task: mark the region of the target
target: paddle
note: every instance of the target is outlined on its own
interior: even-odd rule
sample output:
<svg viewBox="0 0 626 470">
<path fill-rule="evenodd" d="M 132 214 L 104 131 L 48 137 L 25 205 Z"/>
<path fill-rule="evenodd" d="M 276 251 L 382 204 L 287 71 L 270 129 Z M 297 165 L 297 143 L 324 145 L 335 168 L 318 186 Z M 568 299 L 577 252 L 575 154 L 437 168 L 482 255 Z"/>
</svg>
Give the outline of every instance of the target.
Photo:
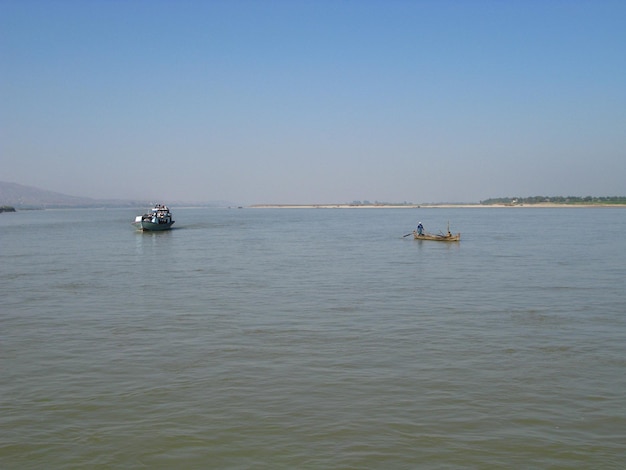
<svg viewBox="0 0 626 470">
<path fill-rule="evenodd" d="M 413 232 L 412 232 L 410 233 L 409 233 L 405 235 L 403 235 L 403 238 L 413 234 Z"/>
</svg>

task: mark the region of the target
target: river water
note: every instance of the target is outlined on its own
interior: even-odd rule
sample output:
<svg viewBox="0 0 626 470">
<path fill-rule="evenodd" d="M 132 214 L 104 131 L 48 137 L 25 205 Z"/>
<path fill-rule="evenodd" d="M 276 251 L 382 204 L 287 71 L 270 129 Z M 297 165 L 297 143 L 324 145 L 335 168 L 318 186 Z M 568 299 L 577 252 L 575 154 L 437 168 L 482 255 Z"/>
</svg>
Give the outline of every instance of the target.
<svg viewBox="0 0 626 470">
<path fill-rule="evenodd" d="M 130 224 L 140 209 L 24 211 L 0 214 L 0 460 L 2 469 L 77 468 L 389 469 L 442 468 L 623 468 L 626 456 L 626 208 L 217 209 L 173 208 L 176 229 L 161 233 L 137 233 Z M 420 220 L 429 232 L 462 231 L 461 243 L 417 241 L 407 236 Z"/>
</svg>

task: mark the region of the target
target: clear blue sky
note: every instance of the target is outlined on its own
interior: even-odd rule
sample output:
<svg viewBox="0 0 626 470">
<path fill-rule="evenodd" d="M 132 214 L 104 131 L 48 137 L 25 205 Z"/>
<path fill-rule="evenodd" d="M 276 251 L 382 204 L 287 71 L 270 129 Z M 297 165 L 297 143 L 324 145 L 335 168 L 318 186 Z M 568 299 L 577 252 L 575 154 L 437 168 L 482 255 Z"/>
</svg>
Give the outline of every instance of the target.
<svg viewBox="0 0 626 470">
<path fill-rule="evenodd" d="M 0 179 L 79 196 L 171 200 L 225 200 L 240 203 L 337 203 L 358 200 L 401 202 L 474 202 L 491 197 L 546 195 L 606 196 L 626 194 L 626 1 L 459 1 L 342 0 L 168 1 L 150 0 L 64 1 L 0 0 Z"/>
</svg>

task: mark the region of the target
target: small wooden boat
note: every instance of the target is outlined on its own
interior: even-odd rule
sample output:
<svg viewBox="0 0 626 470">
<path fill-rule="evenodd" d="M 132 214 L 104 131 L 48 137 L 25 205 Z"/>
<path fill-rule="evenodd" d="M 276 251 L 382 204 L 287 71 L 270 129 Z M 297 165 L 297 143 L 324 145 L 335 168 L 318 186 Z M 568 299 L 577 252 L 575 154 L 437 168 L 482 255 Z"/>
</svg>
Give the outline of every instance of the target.
<svg viewBox="0 0 626 470">
<path fill-rule="evenodd" d="M 413 233 L 415 240 L 430 240 L 437 241 L 456 242 L 460 241 L 461 233 L 453 234 L 449 232 L 446 234 L 432 234 L 424 232 L 420 235 L 415 230 Z"/>
<path fill-rule="evenodd" d="M 433 234 L 425 232 L 419 233 L 417 231 L 413 231 L 414 239 L 419 240 L 445 241 L 448 242 L 456 242 L 460 241 L 461 233 L 453 234 L 450 231 L 449 222 L 448 224 L 447 233 Z M 421 228 L 421 222 L 419 228 Z"/>
</svg>

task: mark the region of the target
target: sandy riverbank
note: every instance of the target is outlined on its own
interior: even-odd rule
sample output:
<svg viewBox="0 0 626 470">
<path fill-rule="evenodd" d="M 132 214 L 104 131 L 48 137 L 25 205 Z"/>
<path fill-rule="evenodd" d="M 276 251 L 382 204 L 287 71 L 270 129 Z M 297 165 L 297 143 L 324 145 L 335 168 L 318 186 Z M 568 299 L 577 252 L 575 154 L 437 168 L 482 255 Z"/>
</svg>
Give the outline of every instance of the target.
<svg viewBox="0 0 626 470">
<path fill-rule="evenodd" d="M 612 204 L 566 204 L 544 203 L 536 204 L 519 204 L 515 205 L 495 204 L 488 205 L 476 204 L 413 204 L 393 205 L 381 204 L 363 205 L 341 204 L 256 204 L 247 207 L 259 209 L 277 208 L 284 209 L 391 209 L 422 209 L 445 208 L 506 208 L 510 209 L 521 208 L 599 208 L 616 207 L 625 208 L 626 205 Z"/>
</svg>

